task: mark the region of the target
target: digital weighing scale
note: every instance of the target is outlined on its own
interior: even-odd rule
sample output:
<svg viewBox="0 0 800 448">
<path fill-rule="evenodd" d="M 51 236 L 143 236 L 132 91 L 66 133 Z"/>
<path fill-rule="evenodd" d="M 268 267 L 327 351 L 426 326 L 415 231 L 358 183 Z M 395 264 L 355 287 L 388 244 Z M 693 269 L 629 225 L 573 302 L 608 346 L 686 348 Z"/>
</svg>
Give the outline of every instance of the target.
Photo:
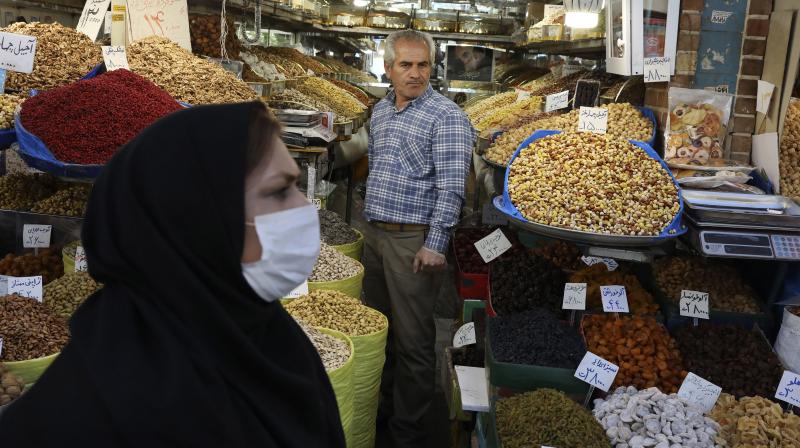
<svg viewBox="0 0 800 448">
<path fill-rule="evenodd" d="M 744 258 L 753 259 L 800 260 L 800 206 L 790 199 L 782 196 L 716 192 L 697 190 L 683 190 L 683 197 L 686 205 L 685 216 L 689 231 L 687 235 L 693 246 L 700 252 L 709 257 Z"/>
</svg>

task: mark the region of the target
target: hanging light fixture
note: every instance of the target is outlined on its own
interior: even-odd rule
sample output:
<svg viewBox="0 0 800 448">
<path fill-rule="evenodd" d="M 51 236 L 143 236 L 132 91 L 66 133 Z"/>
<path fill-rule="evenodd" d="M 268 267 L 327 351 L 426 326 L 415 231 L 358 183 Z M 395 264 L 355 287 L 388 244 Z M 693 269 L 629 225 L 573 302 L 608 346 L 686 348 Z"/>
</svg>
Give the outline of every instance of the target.
<svg viewBox="0 0 800 448">
<path fill-rule="evenodd" d="M 565 12 L 565 25 L 572 28 L 582 28 L 586 29 L 596 27 L 599 21 L 599 14 L 604 6 L 605 0 L 564 0 Z"/>
</svg>

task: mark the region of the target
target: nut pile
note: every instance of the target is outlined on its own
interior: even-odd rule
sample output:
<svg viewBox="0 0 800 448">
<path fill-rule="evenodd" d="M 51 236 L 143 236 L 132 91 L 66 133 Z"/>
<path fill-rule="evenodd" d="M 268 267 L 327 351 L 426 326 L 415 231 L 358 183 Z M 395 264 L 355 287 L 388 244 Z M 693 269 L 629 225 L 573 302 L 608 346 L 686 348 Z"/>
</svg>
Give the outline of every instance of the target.
<svg viewBox="0 0 800 448">
<path fill-rule="evenodd" d="M 324 79 L 313 77 L 309 77 L 298 82 L 296 89 L 302 93 L 313 98 L 320 98 L 323 102 L 331 107 L 333 112 L 342 117 L 350 119 L 356 117 L 365 110 L 365 106 L 347 92 L 341 89 Z"/>
<path fill-rule="evenodd" d="M 549 261 L 558 267 L 565 270 L 580 270 L 584 265 L 581 260 L 581 252 L 577 247 L 564 241 L 559 240 L 552 243 L 534 248 L 532 253 L 535 255 Z"/>
<path fill-rule="evenodd" d="M 601 263 L 586 268 L 571 275 L 570 283 L 587 283 L 587 309 L 598 311 L 603 309 L 600 286 L 613 285 L 620 285 L 625 286 L 630 313 L 641 314 L 654 315 L 659 313 L 659 307 L 649 292 L 645 290 L 636 276 L 619 270 L 609 272 L 605 265 Z"/>
<path fill-rule="evenodd" d="M 303 321 L 312 326 L 332 329 L 346 334 L 350 336 L 360 336 L 372 334 L 382 330 L 387 326 L 386 318 L 378 311 L 361 304 L 358 300 L 338 291 L 316 290 L 305 296 L 290 301 L 284 305 L 285 309 L 294 317 Z"/>
<path fill-rule="evenodd" d="M 91 185 L 81 185 L 79 184 L 59 191 L 50 197 L 35 204 L 31 209 L 32 212 L 45 214 L 76 217 L 84 217 L 91 190 Z"/>
<path fill-rule="evenodd" d="M 553 135 L 539 139 L 523 150 L 510 168 L 508 184 L 509 195 L 513 203 L 526 219 L 541 224 L 587 232 L 617 235 L 659 235 L 673 220 L 679 210 L 678 190 L 668 172 L 655 160 L 649 157 L 644 151 L 625 140 L 599 134 L 574 132 Z"/>
<path fill-rule="evenodd" d="M 7 361 L 22 361 L 51 355 L 59 352 L 67 342 L 69 338 L 69 329 L 66 319 L 56 315 L 36 300 L 13 295 L 0 297 L 0 333 L 3 337 L 3 349 L 0 359 Z"/>
<path fill-rule="evenodd" d="M 20 104 L 26 99 L 21 96 L 10 94 L 4 94 L 0 93 L 0 129 L 10 129 L 15 127 L 14 120 L 14 114 L 17 107 Z"/>
<path fill-rule="evenodd" d="M 250 53 L 244 52 L 240 53 L 241 58 L 245 63 L 243 77 L 246 81 L 257 82 L 264 82 L 267 80 L 281 80 L 285 79 L 285 75 L 273 64 L 262 61 L 256 56 Z M 254 74 L 257 78 L 252 78 Z"/>
<path fill-rule="evenodd" d="M 602 428 L 588 411 L 573 401 L 562 392 L 546 388 L 498 400 L 495 405 L 498 438 L 504 448 L 526 448 L 543 446 L 585 448 L 607 448 L 611 446 Z"/>
<path fill-rule="evenodd" d="M 516 314 L 495 317 L 488 320 L 490 342 L 493 355 L 497 361 L 502 362 L 569 369 L 576 369 L 586 351 L 581 335 L 577 329 L 560 320 L 549 311 L 539 308 Z"/>
<path fill-rule="evenodd" d="M 294 89 L 287 88 L 281 93 L 272 95 L 270 99 L 270 106 L 279 108 L 292 109 L 309 110 L 325 112 L 333 111 L 333 108 L 321 100 L 311 97 Z M 344 117 L 336 116 L 336 122 L 346 121 Z"/>
<path fill-rule="evenodd" d="M 494 95 L 477 102 L 464 110 L 470 120 L 474 125 L 485 118 L 492 112 L 498 109 L 515 103 L 517 98 L 517 93 L 514 91 L 510 91 Z"/>
<path fill-rule="evenodd" d="M 331 59 L 315 57 L 319 61 L 324 64 L 332 67 L 341 73 L 346 73 L 351 75 L 354 81 L 362 83 L 371 83 L 377 81 L 371 74 L 364 72 L 346 64 L 342 61 Z"/>
<path fill-rule="evenodd" d="M 601 423 L 614 447 L 653 447 L 660 448 L 681 447 L 712 448 L 720 425 L 712 419 L 704 416 L 701 408 L 673 394 L 667 395 L 655 388 L 640 390 L 631 386 L 618 388 L 605 399 L 595 399 L 594 417 Z"/>
<path fill-rule="evenodd" d="M 687 373 L 682 366 L 681 356 L 676 343 L 662 326 L 651 317 L 636 316 L 586 315 L 582 324 L 588 350 L 605 359 L 619 365 L 619 371 L 614 382 L 615 386 L 634 386 L 639 389 L 656 387 L 667 393 L 676 393 Z"/>
<path fill-rule="evenodd" d="M 531 95 L 545 96 L 561 92 L 565 90 L 569 90 L 569 97 L 573 99 L 577 85 L 577 81 L 583 78 L 588 74 L 584 71 L 580 71 L 575 73 L 562 77 L 537 89 L 538 90 L 531 91 Z"/>
<path fill-rule="evenodd" d="M 534 96 L 528 99 L 513 103 L 498 109 L 492 110 L 490 114 L 474 125 L 475 129 L 484 136 L 496 130 L 501 130 L 511 125 L 521 118 L 533 117 L 540 114 L 541 110 L 542 97 Z"/>
<path fill-rule="evenodd" d="M 334 246 L 348 244 L 356 242 L 359 237 L 357 232 L 351 227 L 335 212 L 329 210 L 319 209 L 318 214 L 320 223 L 321 237 L 323 243 Z"/>
<path fill-rule="evenodd" d="M 103 61 L 100 46 L 96 45 L 85 35 L 56 23 L 15 23 L 1 29 L 6 32 L 37 37 L 33 71 L 29 74 L 11 71 L 7 73 L 5 88 L 26 92 L 31 89 L 45 90 L 65 85 L 75 81 L 87 74 L 96 66 Z"/>
<path fill-rule="evenodd" d="M 0 363 L 0 406 L 5 406 L 21 396 L 25 387 L 24 381 L 8 370 L 4 364 Z"/>
<path fill-rule="evenodd" d="M 562 130 L 571 129 L 577 125 L 577 112 L 574 113 L 560 114 L 556 112 L 538 117 L 538 115 L 536 120 L 526 123 L 515 129 L 510 129 L 497 138 L 494 142 L 488 149 L 486 153 L 486 158 L 494 163 L 506 166 L 510 159 L 521 143 L 533 134 L 536 130 Z"/>
<path fill-rule="evenodd" d="M 44 304 L 57 315 L 69 318 L 75 311 L 88 297 L 101 288 L 101 285 L 94 281 L 87 272 L 70 272 L 55 280 L 44 287 Z"/>
<path fill-rule="evenodd" d="M 166 91 L 176 100 L 195 105 L 206 104 L 239 102 L 257 99 L 255 92 L 244 82 L 238 79 L 232 74 L 213 62 L 205 60 L 192 54 L 167 38 L 156 36 L 151 36 L 132 43 L 126 48 L 129 65 L 132 71 L 148 79 Z"/>
<path fill-rule="evenodd" d="M 748 396 L 757 396 L 772 397 L 783 373 L 783 367 L 764 336 L 754 329 L 750 330 L 732 325 L 711 325 L 703 324 L 697 327 L 691 326 L 681 327 L 674 332 L 675 339 L 682 354 L 686 369 L 721 387 L 725 391 L 737 397 Z"/>
<path fill-rule="evenodd" d="M 788 107 L 785 120 L 785 124 L 781 140 L 779 156 L 780 178 L 780 193 L 796 200 L 800 200 L 800 100 L 796 99 L 792 99 Z"/>
<path fill-rule="evenodd" d="M 346 341 L 332 336 L 322 332 L 306 324 L 301 319 L 294 319 L 315 347 L 322 361 L 326 371 L 333 371 L 343 366 L 351 356 L 351 351 L 349 346 Z"/>
<path fill-rule="evenodd" d="M 10 253 L 0 260 L 0 275 L 5 275 L 15 277 L 42 276 L 43 284 L 47 284 L 64 274 L 62 258 L 58 252 L 50 249 L 40 249 L 37 256 L 32 252 L 21 255 L 16 255 Z"/>
<path fill-rule="evenodd" d="M 710 306 L 712 310 L 745 313 L 758 313 L 760 309 L 754 290 L 744 281 L 738 270 L 732 265 L 717 261 L 706 260 L 699 257 L 665 257 L 656 261 L 653 266 L 654 275 L 658 286 L 667 298 L 676 305 L 680 302 L 681 290 L 695 290 L 709 293 Z"/>
<path fill-rule="evenodd" d="M 32 174 L 17 172 L 0 177 L 0 209 L 23 211 L 29 211 L 38 202 L 44 200 L 56 193 L 63 184 L 56 178 L 52 176 L 44 174 Z"/>
<path fill-rule="evenodd" d="M 364 268 L 359 262 L 343 254 L 325 243 L 321 243 L 320 253 L 311 275 L 308 280 L 311 282 L 325 282 L 341 280 L 351 278 L 363 272 Z"/>
<path fill-rule="evenodd" d="M 221 20 L 220 15 L 189 14 L 191 47 L 192 51 L 198 54 L 216 58 L 222 58 L 220 41 L 221 33 Z M 240 44 L 235 35 L 236 28 L 232 19 L 227 18 L 226 23 L 227 23 L 228 37 L 226 38 L 225 47 L 229 58 L 235 60 L 239 60 Z"/>
<path fill-rule="evenodd" d="M 491 295 L 492 306 L 499 315 L 511 314 L 539 307 L 560 315 L 566 276 L 561 270 L 546 260 L 525 254 L 494 262 L 490 273 Z"/>
<path fill-rule="evenodd" d="M 313 58 L 304 54 L 293 48 L 272 46 L 261 48 L 264 53 L 278 56 L 284 59 L 295 63 L 301 66 L 305 70 L 311 70 L 315 75 L 319 75 L 330 72 L 330 69 Z"/>
<path fill-rule="evenodd" d="M 306 73 L 302 66 L 279 55 L 267 52 L 263 47 L 251 47 L 247 49 L 248 53 L 256 58 L 261 62 L 274 65 L 278 72 L 287 78 L 293 78 L 306 75 Z"/>
<path fill-rule="evenodd" d="M 328 79 L 329 82 L 353 95 L 355 98 L 365 106 L 369 106 L 370 100 L 366 93 L 365 93 L 356 87 L 346 82 L 334 79 Z"/>
<path fill-rule="evenodd" d="M 720 424 L 721 428 L 716 438 L 716 446 L 720 448 L 735 448 L 768 447 L 791 448 L 800 446 L 800 416 L 784 411 L 777 403 L 761 397 L 747 397 L 737 400 L 731 395 L 723 393 L 719 398 L 716 405 L 709 415 Z"/>
<path fill-rule="evenodd" d="M 489 270 L 489 265 L 497 261 L 510 259 L 516 256 L 523 254 L 524 250 L 523 246 L 519 244 L 515 235 L 508 229 L 501 230 L 508 240 L 512 243 L 512 247 L 494 260 L 487 264 L 480 255 L 474 244 L 476 242 L 490 234 L 495 229 L 487 228 L 460 228 L 454 234 L 454 248 L 457 261 L 460 272 L 472 274 L 488 274 Z"/>
</svg>

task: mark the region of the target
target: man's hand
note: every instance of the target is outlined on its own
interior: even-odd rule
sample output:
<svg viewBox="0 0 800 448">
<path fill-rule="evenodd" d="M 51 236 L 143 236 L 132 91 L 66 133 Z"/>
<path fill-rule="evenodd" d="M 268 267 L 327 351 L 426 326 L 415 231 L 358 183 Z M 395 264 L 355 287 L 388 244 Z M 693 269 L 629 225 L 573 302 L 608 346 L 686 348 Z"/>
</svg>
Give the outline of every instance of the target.
<svg viewBox="0 0 800 448">
<path fill-rule="evenodd" d="M 434 271 L 443 269 L 446 263 L 446 259 L 444 255 L 423 246 L 416 254 L 413 264 L 413 272 L 415 273 L 426 271 Z"/>
</svg>

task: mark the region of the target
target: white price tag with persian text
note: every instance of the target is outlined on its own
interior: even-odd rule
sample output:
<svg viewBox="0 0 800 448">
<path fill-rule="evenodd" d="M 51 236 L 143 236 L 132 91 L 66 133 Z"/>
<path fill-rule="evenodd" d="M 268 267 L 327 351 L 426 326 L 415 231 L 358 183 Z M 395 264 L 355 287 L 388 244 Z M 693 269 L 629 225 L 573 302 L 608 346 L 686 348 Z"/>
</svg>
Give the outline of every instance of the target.
<svg viewBox="0 0 800 448">
<path fill-rule="evenodd" d="M 456 332 L 453 339 L 453 346 L 457 348 L 476 343 L 476 338 L 474 322 L 468 322 L 459 328 Z"/>
<path fill-rule="evenodd" d="M 565 286 L 562 305 L 562 309 L 571 310 L 585 310 L 586 306 L 587 283 L 566 283 Z"/>
<path fill-rule="evenodd" d="M 310 202 L 315 196 L 316 174 L 316 169 L 312 166 L 308 166 L 307 171 L 307 198 Z"/>
<path fill-rule="evenodd" d="M 490 262 L 504 253 L 512 247 L 510 242 L 499 228 L 496 230 L 480 240 L 474 243 L 474 245 L 486 264 Z"/>
<path fill-rule="evenodd" d="M 102 54 L 107 71 L 112 71 L 120 69 L 124 69 L 129 70 L 129 67 L 126 54 L 126 50 L 124 46 L 102 46 Z"/>
<path fill-rule="evenodd" d="M 619 267 L 619 263 L 615 260 L 611 258 L 605 258 L 590 256 L 582 256 L 581 259 L 587 266 L 592 266 L 599 263 L 604 263 L 606 266 L 608 271 L 614 271 Z"/>
<path fill-rule="evenodd" d="M 308 282 L 306 281 L 304 282 L 289 293 L 286 298 L 297 298 L 306 295 L 308 295 L 309 291 L 308 286 Z"/>
<path fill-rule="evenodd" d="M 707 413 L 714 407 L 722 391 L 720 387 L 702 378 L 691 372 L 690 371 L 679 388 L 678 395 L 690 402 L 699 405 Z"/>
<path fill-rule="evenodd" d="M 531 95 L 531 92 L 520 89 L 516 89 L 517 97 L 516 102 L 521 102 L 530 99 Z"/>
<path fill-rule="evenodd" d="M 551 112 L 557 110 L 562 109 L 567 107 L 569 102 L 569 90 L 567 90 L 562 92 L 546 96 L 545 103 L 545 112 Z"/>
<path fill-rule="evenodd" d="M 618 366 L 598 356 L 591 352 L 587 352 L 578 367 L 574 376 L 583 381 L 606 392 L 610 389 L 619 370 Z"/>
<path fill-rule="evenodd" d="M 663 82 L 668 82 L 670 78 L 671 68 L 671 57 L 650 57 L 644 59 L 643 63 L 644 67 L 643 71 L 644 75 L 644 83 Z"/>
<path fill-rule="evenodd" d="M 7 277 L 8 295 L 15 294 L 23 297 L 32 298 L 42 303 L 43 297 L 43 283 L 42 276 L 34 276 L 30 277 Z"/>
<path fill-rule="evenodd" d="M 34 58 L 36 51 L 37 38 L 32 36 L 4 32 L 0 32 L 0 68 L 13 71 L 29 74 L 33 71 L 34 62 Z"/>
<path fill-rule="evenodd" d="M 694 318 L 709 319 L 709 293 L 687 290 L 682 290 L 679 304 L 681 316 Z"/>
<path fill-rule="evenodd" d="M 606 109 L 595 107 L 588 107 L 582 106 L 580 109 L 578 127 L 578 131 L 585 132 L 591 132 L 595 133 L 606 134 L 607 130 L 608 113 L 608 109 Z"/>
<path fill-rule="evenodd" d="M 52 230 L 52 226 L 50 225 L 25 224 L 23 227 L 23 248 L 49 248 L 51 239 Z"/>
<path fill-rule="evenodd" d="M 85 251 L 82 246 L 77 246 L 75 256 L 75 272 L 87 271 L 88 269 L 87 261 Z"/>
<path fill-rule="evenodd" d="M 784 372 L 775 395 L 776 398 L 794 406 L 800 406 L 800 375 L 788 370 Z"/>
<path fill-rule="evenodd" d="M 601 286 L 601 298 L 603 306 L 603 310 L 606 312 L 617 312 L 628 313 L 629 309 L 625 286 L 618 285 L 610 285 L 608 286 Z"/>
</svg>

